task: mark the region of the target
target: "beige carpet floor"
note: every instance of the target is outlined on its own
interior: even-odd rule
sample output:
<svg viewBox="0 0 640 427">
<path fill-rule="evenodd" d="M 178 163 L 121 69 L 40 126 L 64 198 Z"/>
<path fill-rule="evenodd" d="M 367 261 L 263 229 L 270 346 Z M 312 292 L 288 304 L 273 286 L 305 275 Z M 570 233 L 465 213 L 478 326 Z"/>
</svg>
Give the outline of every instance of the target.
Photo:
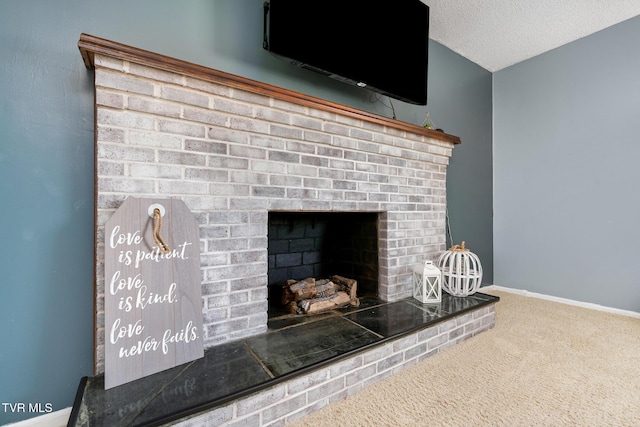
<svg viewBox="0 0 640 427">
<path fill-rule="evenodd" d="M 417 426 L 590 426 L 640 427 L 640 319 L 499 291 L 491 291 L 502 299 L 496 304 L 496 327 L 460 344 L 445 350 L 371 386 L 291 423 L 286 427 Z"/>
</svg>

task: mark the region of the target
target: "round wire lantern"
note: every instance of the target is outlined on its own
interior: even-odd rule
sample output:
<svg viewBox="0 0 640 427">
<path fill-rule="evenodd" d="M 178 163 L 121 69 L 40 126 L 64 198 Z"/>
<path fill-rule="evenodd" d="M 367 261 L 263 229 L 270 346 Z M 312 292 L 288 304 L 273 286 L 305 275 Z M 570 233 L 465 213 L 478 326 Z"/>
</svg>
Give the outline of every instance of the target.
<svg viewBox="0 0 640 427">
<path fill-rule="evenodd" d="M 463 297 L 474 294 L 480 288 L 482 277 L 482 267 L 479 258 L 466 247 L 464 240 L 461 245 L 455 245 L 441 255 L 438 260 L 438 266 L 442 273 L 442 288 L 448 293 L 454 296 Z"/>
</svg>

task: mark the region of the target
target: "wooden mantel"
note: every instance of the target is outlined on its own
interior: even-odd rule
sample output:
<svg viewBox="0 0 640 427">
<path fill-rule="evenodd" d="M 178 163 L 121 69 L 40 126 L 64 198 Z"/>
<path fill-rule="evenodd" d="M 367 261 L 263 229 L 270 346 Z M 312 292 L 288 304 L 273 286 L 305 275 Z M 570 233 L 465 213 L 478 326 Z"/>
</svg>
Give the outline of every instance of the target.
<svg viewBox="0 0 640 427">
<path fill-rule="evenodd" d="M 167 71 L 173 72 L 208 81 L 226 85 L 235 88 L 262 95 L 329 112 L 336 113 L 390 128 L 405 131 L 446 142 L 457 144 L 462 143 L 459 137 L 386 117 L 297 92 L 195 64 L 122 44 L 83 33 L 80 37 L 78 44 L 82 57 L 87 68 L 94 69 L 94 57 L 96 53 Z"/>
</svg>

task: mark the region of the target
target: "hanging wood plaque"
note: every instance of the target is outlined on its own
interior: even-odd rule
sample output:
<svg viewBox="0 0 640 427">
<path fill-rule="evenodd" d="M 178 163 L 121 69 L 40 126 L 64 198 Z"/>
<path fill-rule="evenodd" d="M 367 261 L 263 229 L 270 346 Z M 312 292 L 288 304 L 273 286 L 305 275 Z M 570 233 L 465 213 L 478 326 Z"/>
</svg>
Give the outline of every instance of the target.
<svg viewBox="0 0 640 427">
<path fill-rule="evenodd" d="M 203 357 L 201 281 L 198 225 L 193 215 L 180 199 L 162 199 L 128 198 L 107 222 L 105 230 L 105 390 L 160 371 Z"/>
</svg>

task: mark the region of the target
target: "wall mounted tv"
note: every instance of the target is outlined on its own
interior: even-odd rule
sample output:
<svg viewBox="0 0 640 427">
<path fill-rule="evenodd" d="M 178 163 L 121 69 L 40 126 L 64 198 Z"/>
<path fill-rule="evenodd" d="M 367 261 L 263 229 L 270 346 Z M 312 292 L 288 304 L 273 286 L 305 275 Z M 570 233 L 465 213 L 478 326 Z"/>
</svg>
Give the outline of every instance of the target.
<svg viewBox="0 0 640 427">
<path fill-rule="evenodd" d="M 429 7 L 419 0 L 389 0 L 383 3 L 369 0 L 325 0 L 314 2 L 299 0 L 270 0 L 264 3 L 264 48 L 273 54 L 290 62 L 295 65 L 321 73 L 332 78 L 414 104 L 425 105 L 427 101 L 427 84 Z"/>
</svg>

